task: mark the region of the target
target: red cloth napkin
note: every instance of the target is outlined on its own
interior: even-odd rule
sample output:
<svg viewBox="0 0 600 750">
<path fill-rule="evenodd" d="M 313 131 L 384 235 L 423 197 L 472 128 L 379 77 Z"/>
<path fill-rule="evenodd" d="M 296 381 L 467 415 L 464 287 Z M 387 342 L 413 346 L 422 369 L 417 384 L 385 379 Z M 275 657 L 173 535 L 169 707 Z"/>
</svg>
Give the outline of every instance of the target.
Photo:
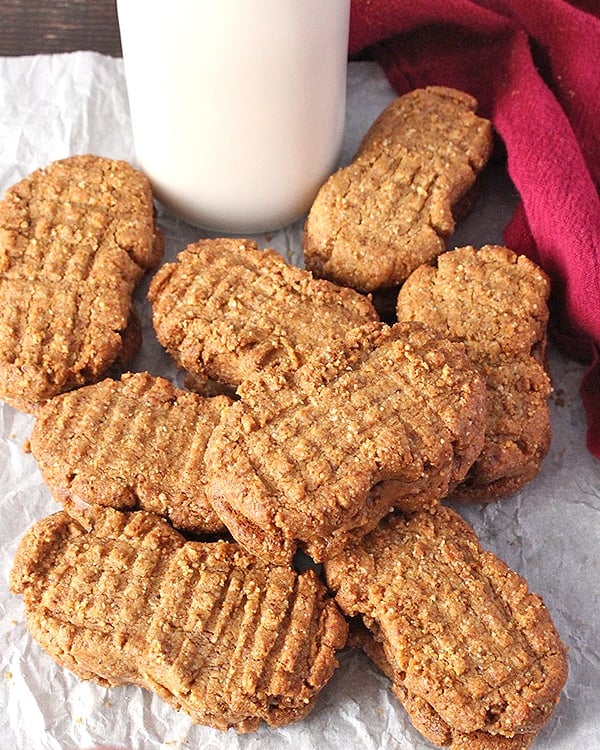
<svg viewBox="0 0 600 750">
<path fill-rule="evenodd" d="M 378 60 L 398 93 L 436 83 L 467 91 L 479 100 L 481 114 L 491 119 L 506 148 L 508 170 L 522 200 L 505 231 L 505 243 L 516 251 L 528 255 L 548 273 L 552 281 L 551 334 L 566 354 L 591 364 L 580 388 L 588 422 L 587 446 L 600 459 L 600 197 L 600 1 L 588 0 L 571 3 L 561 0 L 351 0 L 350 56 Z"/>
</svg>

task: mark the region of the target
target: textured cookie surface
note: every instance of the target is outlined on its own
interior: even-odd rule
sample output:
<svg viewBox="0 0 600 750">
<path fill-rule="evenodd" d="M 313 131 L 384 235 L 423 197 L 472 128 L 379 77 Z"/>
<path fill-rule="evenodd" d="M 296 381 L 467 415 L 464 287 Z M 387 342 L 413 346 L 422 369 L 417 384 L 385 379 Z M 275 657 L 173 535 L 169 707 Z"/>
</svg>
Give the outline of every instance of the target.
<svg viewBox="0 0 600 750">
<path fill-rule="evenodd" d="M 62 512 L 36 523 L 23 538 L 16 555 L 10 578 L 11 591 L 24 597 L 28 629 L 37 641 L 56 661 L 80 677 L 111 685 L 133 683 L 151 690 L 178 709 L 186 711 L 194 721 L 221 729 L 256 730 L 261 719 L 275 727 L 300 719 L 310 711 L 319 692 L 337 666 L 335 651 L 344 645 L 348 626 L 312 570 L 299 575 L 291 569 L 265 564 L 244 552 L 237 544 L 187 542 L 162 519 L 146 512 L 123 513 L 98 507 L 92 526 L 87 530 Z"/>
<path fill-rule="evenodd" d="M 475 115 L 476 101 L 466 94 L 443 86 L 415 90 L 393 101 L 382 113 L 368 131 L 352 163 L 333 174 L 321 188 L 308 215 L 304 235 L 304 256 L 306 266 L 318 276 L 365 292 L 397 286 L 416 268 L 445 250 L 445 238 L 454 231 L 453 209 L 472 187 L 478 173 L 488 160 L 492 146 L 491 125 L 488 121 Z"/>
<path fill-rule="evenodd" d="M 458 735 L 484 732 L 508 737 L 535 732 L 545 723 L 557 702 L 568 673 L 565 652 L 542 599 L 528 591 L 526 582 L 493 554 L 482 549 L 472 529 L 453 510 L 439 505 L 434 512 L 421 512 L 387 520 L 359 543 L 351 546 L 325 565 L 327 579 L 343 612 L 361 616 L 370 633 L 383 648 L 397 693 L 409 699 L 409 710 L 422 732 L 435 716 L 442 721 L 426 730 L 439 741 L 445 726 Z"/>
<path fill-rule="evenodd" d="M 131 313 L 131 297 L 135 286 L 146 269 L 155 265 L 162 255 L 162 238 L 154 226 L 152 197 L 148 180 L 128 164 L 90 155 L 67 158 L 36 171 L 8 190 L 0 206 L 0 397 L 20 409 L 31 411 L 41 402 L 59 393 L 99 378 L 121 353 Z"/>
<path fill-rule="evenodd" d="M 285 374 L 271 370 L 239 387 L 241 400 L 232 405 L 210 437 L 206 453 L 210 498 L 216 511 L 237 540 L 266 560 L 290 561 L 298 544 L 319 562 L 329 556 L 342 544 L 369 531 L 391 507 L 390 496 L 403 507 L 421 507 L 434 504 L 452 485 L 461 480 L 480 451 L 483 441 L 484 386 L 459 346 L 443 340 L 436 332 L 419 324 L 404 324 L 390 328 L 378 322 L 353 331 L 343 343 L 329 348 L 296 371 Z"/>
<path fill-rule="evenodd" d="M 468 245 L 439 256 L 435 265 L 425 265 L 416 270 L 404 284 L 398 296 L 397 313 L 401 320 L 420 320 L 434 327 L 451 340 L 463 343 L 470 360 L 482 375 L 487 388 L 487 417 L 484 449 L 465 480 L 454 492 L 455 498 L 489 500 L 517 491 L 536 475 L 549 447 L 551 434 L 548 402 L 551 386 L 545 367 L 545 356 L 548 316 L 549 282 L 544 272 L 528 259 L 500 246 L 485 246 L 478 250 Z"/>
<path fill-rule="evenodd" d="M 348 329 L 377 319 L 377 314 L 368 300 L 352 290 L 339 288 L 325 281 L 313 279 L 311 273 L 289 265 L 273 250 L 260 251 L 255 243 L 248 240 L 216 239 L 201 241 L 191 245 L 179 254 L 177 262 L 164 265 L 153 278 L 149 292 L 153 313 L 153 322 L 158 338 L 180 366 L 199 377 L 224 382 L 234 387 L 266 366 L 275 363 L 296 368 L 316 350 L 340 339 Z"/>
<path fill-rule="evenodd" d="M 177 528 L 198 533 L 220 531 L 224 528 L 206 497 L 206 476 L 204 466 L 204 452 L 210 434 L 231 401 L 226 397 L 204 398 L 177 388 L 166 380 L 146 373 L 125 374 L 120 381 L 108 379 L 50 399 L 40 410 L 31 437 L 31 450 L 53 495 L 73 515 L 83 512 L 86 504 L 109 506 L 118 509 L 141 509 L 164 515 Z"/>
<path fill-rule="evenodd" d="M 401 682 L 394 682 L 394 671 L 386 656 L 384 648 L 366 629 L 354 620 L 347 645 L 362 650 L 384 674 L 392 680 L 392 690 L 409 715 L 414 727 L 418 730 L 433 744 L 455 750 L 527 750 L 536 738 L 537 732 L 520 733 L 510 737 L 483 731 L 478 731 L 466 734 L 457 731 L 451 727 L 439 716 L 428 702 L 419 696 L 409 692 Z"/>
</svg>

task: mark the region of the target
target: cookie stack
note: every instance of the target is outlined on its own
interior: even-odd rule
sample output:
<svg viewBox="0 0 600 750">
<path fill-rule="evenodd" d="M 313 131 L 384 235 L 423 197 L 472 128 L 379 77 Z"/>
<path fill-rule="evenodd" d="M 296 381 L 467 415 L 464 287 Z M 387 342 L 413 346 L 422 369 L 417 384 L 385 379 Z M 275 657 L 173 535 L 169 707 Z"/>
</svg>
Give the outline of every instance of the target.
<svg viewBox="0 0 600 750">
<path fill-rule="evenodd" d="M 335 653 L 347 643 L 363 649 L 384 670 L 416 727 L 434 743 L 459 748 L 526 748 L 551 714 L 567 675 L 565 652 L 542 600 L 529 592 L 525 581 L 479 544 L 472 529 L 442 502 L 447 498 L 489 501 L 515 491 L 535 475 L 549 446 L 548 377 L 545 363 L 548 281 L 537 266 L 500 246 L 445 251 L 443 237 L 453 229 L 452 211 L 465 198 L 491 150 L 490 124 L 474 114 L 476 102 L 462 93 L 436 87 L 399 98 L 372 126 L 353 164 L 330 177 L 305 225 L 307 270 L 290 267 L 277 253 L 241 239 L 201 240 L 156 272 L 148 292 L 157 338 L 188 377 L 186 391 L 149 372 L 100 379 L 117 360 L 118 347 L 96 368 L 82 365 L 84 352 L 101 349 L 92 303 L 76 335 L 47 318 L 35 346 L 5 345 L 0 352 L 0 390 L 6 401 L 37 413 L 30 445 L 44 478 L 64 510 L 35 524 L 17 551 L 10 587 L 24 597 L 30 632 L 55 659 L 81 677 L 110 685 L 131 682 L 153 690 L 198 722 L 222 729 L 255 730 L 261 721 L 276 727 L 305 717 L 337 666 Z M 38 238 L 47 236 L 50 269 L 62 236 L 67 237 L 55 277 L 66 276 L 67 296 L 86 295 L 98 263 L 123 304 L 118 315 L 107 299 L 92 297 L 122 341 L 134 280 L 156 260 L 157 237 L 150 201 L 108 227 L 109 209 L 94 219 L 95 205 L 117 200 L 119 186 L 105 180 L 109 164 L 97 157 L 76 157 L 41 171 L 11 190 L 0 213 L 3 262 L 0 296 L 17 282 L 34 299 L 45 272 L 26 281 Z M 383 323 L 365 290 L 396 295 L 397 323 Z M 69 375 L 49 377 L 50 352 L 63 347 Z M 81 181 L 82 158 L 99 179 L 72 196 L 73 180 Z M 296 566 L 299 551 L 324 567 L 324 577 Z M 12 217 L 18 206 L 21 235 Z M 88 250 L 80 263 L 79 242 Z"/>
<path fill-rule="evenodd" d="M 376 530 L 325 564 L 327 583 L 337 592 L 336 600 L 346 614 L 361 618 L 351 637 L 391 679 L 393 690 L 407 711 L 414 725 L 434 744 L 456 748 L 528 748 L 547 719 L 566 676 L 565 657 L 547 611 L 539 597 L 528 592 L 525 582 L 494 555 L 482 549 L 472 529 L 451 508 L 440 506 L 432 513 L 423 512 L 387 518 Z"/>
</svg>

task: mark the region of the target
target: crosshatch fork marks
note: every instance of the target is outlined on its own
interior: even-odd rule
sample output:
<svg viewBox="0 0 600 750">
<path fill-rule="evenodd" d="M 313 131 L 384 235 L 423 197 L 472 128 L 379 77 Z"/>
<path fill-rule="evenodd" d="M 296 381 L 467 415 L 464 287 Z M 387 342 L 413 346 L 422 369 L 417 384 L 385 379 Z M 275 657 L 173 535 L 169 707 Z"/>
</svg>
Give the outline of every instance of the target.
<svg viewBox="0 0 600 750">
<path fill-rule="evenodd" d="M 261 719 L 276 727 L 306 716 L 337 665 L 335 651 L 345 645 L 347 623 L 313 571 L 301 573 L 263 563 L 232 542 L 188 542 L 159 517 L 145 512 L 122 513 L 113 509 L 95 508 L 88 514 L 88 531 L 61 511 L 39 522 L 25 536 L 16 554 L 10 581 L 12 592 L 24 594 L 29 628 L 38 641 L 57 661 L 80 676 L 111 685 L 130 682 L 156 691 L 166 700 L 189 713 L 195 721 L 224 729 L 233 725 L 240 731 L 256 730 Z M 118 605 L 129 598 L 129 606 Z"/>
</svg>

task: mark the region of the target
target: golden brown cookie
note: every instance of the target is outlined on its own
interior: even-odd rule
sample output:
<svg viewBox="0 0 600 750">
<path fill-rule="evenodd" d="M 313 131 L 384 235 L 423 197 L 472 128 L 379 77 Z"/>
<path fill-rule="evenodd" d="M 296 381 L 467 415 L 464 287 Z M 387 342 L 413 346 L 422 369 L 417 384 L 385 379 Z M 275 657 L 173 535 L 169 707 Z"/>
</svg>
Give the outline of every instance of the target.
<svg viewBox="0 0 600 750">
<path fill-rule="evenodd" d="M 530 260 L 504 247 L 487 245 L 478 250 L 469 246 L 442 254 L 434 265 L 425 265 L 416 270 L 404 284 L 398 296 L 397 311 L 400 320 L 420 320 L 434 327 L 450 340 L 463 343 L 468 356 L 483 378 L 487 389 L 487 412 L 485 445 L 481 454 L 463 483 L 454 490 L 453 496 L 458 499 L 487 501 L 515 492 L 536 476 L 550 445 L 551 432 L 548 402 L 551 386 L 545 363 L 547 333 L 549 282 L 545 273 Z"/>
<path fill-rule="evenodd" d="M 297 368 L 316 350 L 342 338 L 349 328 L 379 319 L 368 299 L 351 290 L 339 288 L 325 281 L 313 279 L 307 271 L 289 265 L 272 249 L 260 250 L 254 241 L 240 239 L 202 240 L 187 247 L 174 263 L 165 264 L 154 276 L 149 291 L 154 325 L 158 338 L 180 367 L 194 374 L 197 389 L 198 378 L 219 381 L 233 387 L 271 364 Z"/>
<path fill-rule="evenodd" d="M 295 371 L 268 370 L 238 388 L 241 399 L 230 407 L 210 437 L 206 453 L 210 499 L 214 508 L 235 538 L 255 554 L 283 564 L 290 561 L 298 545 L 319 562 L 335 553 L 342 545 L 370 531 L 395 503 L 404 508 L 431 506 L 464 476 L 483 445 L 484 387 L 476 372 L 471 368 L 461 347 L 444 340 L 433 330 L 418 324 L 402 324 L 390 328 L 378 322 L 350 332 L 345 342 L 330 346 Z"/>
<path fill-rule="evenodd" d="M 465 734 L 456 731 L 443 720 L 426 700 L 410 692 L 399 682 L 394 682 L 394 672 L 386 657 L 384 648 L 369 632 L 366 628 L 354 620 L 352 624 L 347 645 L 362 650 L 373 662 L 392 682 L 392 690 L 408 714 L 414 727 L 431 742 L 436 745 L 450 748 L 450 750 L 526 750 L 532 745 L 537 733 L 522 733 L 509 737 L 482 731 Z"/>
<path fill-rule="evenodd" d="M 413 91 L 393 101 L 381 114 L 366 134 L 352 163 L 333 174 L 321 188 L 310 210 L 305 227 L 303 244 L 306 267 L 320 277 L 366 292 L 399 286 L 415 268 L 445 251 L 445 238 L 454 231 L 453 209 L 471 189 L 477 176 L 488 160 L 492 149 L 492 131 L 490 122 L 475 115 L 476 101 L 468 95 L 453 89 L 435 86 Z"/>
<path fill-rule="evenodd" d="M 0 397 L 20 409 L 31 411 L 39 404 L 59 393 L 95 380 L 105 373 L 122 351 L 130 319 L 132 292 L 144 272 L 158 263 L 162 254 L 162 237 L 154 225 L 152 196 L 148 180 L 127 163 L 90 155 L 69 157 L 36 171 L 8 190 L 0 206 Z"/>
<path fill-rule="evenodd" d="M 350 616 L 359 615 L 384 654 L 395 691 L 406 706 L 416 726 L 433 741 L 442 745 L 460 736 L 482 733 L 510 738 L 533 734 L 546 722 L 558 700 L 567 675 L 566 653 L 542 599 L 528 591 L 526 581 L 490 552 L 483 550 L 472 528 L 454 511 L 441 505 L 431 512 L 423 511 L 383 520 L 377 529 L 324 564 L 327 580 L 342 610 Z M 470 748 L 463 737 L 458 747 Z"/>
<path fill-rule="evenodd" d="M 254 731 L 262 720 L 275 727 L 298 720 L 310 712 L 320 691 L 337 667 L 335 652 L 345 644 L 347 623 L 312 570 L 301 574 L 261 562 L 232 542 L 188 542 L 159 517 L 142 511 L 127 513 L 97 507 L 90 517 L 91 525 L 87 530 L 62 511 L 39 522 L 28 531 L 18 547 L 10 577 L 11 591 L 24 597 L 27 625 L 34 638 L 58 663 L 80 676 L 109 686 L 130 683 L 152 690 L 173 706 L 188 713 L 194 721 L 224 730 L 232 726 L 240 732 Z"/>
<path fill-rule="evenodd" d="M 206 533 L 225 530 L 207 498 L 204 453 L 209 436 L 231 402 L 227 397 L 203 398 L 175 387 L 165 379 L 145 373 L 125 374 L 120 381 L 108 379 L 53 398 L 40 409 L 31 437 L 31 450 L 53 495 L 71 515 L 78 517 L 91 504 L 126 510 L 142 509 L 163 515 L 178 529 L 198 533 Z"/>
</svg>

